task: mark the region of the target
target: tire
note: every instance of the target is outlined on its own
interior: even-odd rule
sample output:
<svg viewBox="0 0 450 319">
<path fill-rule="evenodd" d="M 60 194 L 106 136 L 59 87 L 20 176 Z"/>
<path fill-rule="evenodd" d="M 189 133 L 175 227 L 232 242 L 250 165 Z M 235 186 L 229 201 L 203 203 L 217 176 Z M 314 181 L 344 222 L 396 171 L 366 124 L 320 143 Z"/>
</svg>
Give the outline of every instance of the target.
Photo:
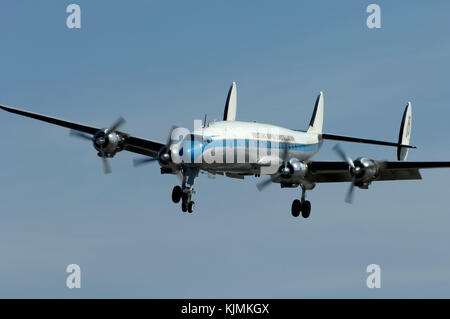
<svg viewBox="0 0 450 319">
<path fill-rule="evenodd" d="M 181 207 L 182 207 L 182 210 L 183 212 L 187 212 L 188 206 L 187 208 L 187 203 L 184 201 L 183 200 Z"/>
<path fill-rule="evenodd" d="M 298 217 L 302 208 L 301 202 L 297 199 L 293 201 L 291 211 L 293 217 Z"/>
<path fill-rule="evenodd" d="M 187 209 L 189 213 L 192 213 L 193 212 L 195 207 L 195 203 L 194 201 L 190 201 L 187 206 Z"/>
<path fill-rule="evenodd" d="M 172 201 L 175 203 L 179 203 L 180 199 L 181 201 L 182 193 L 183 193 L 181 188 L 180 186 L 176 186 L 173 188 L 172 195 Z"/>
<path fill-rule="evenodd" d="M 302 209 L 302 217 L 304 218 L 308 218 L 310 216 L 311 208 L 311 203 L 309 201 L 305 201 L 302 206 L 303 206 Z"/>
</svg>

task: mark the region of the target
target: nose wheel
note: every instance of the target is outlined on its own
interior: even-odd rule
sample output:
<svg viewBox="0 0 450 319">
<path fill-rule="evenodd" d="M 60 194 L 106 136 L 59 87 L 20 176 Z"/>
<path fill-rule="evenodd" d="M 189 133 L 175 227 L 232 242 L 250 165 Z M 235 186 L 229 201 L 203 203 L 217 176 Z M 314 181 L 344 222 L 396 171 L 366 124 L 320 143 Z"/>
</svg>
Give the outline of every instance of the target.
<svg viewBox="0 0 450 319">
<path fill-rule="evenodd" d="M 191 188 L 184 188 L 184 189 L 179 186 L 175 186 L 173 189 L 172 194 L 172 201 L 175 203 L 179 203 L 181 200 L 181 208 L 183 212 L 187 212 L 192 213 L 194 210 L 195 206 L 195 202 L 191 200 L 192 192 L 193 194 L 193 189 Z"/>
<path fill-rule="evenodd" d="M 191 169 L 183 169 L 183 175 L 182 186 L 175 186 L 172 191 L 172 201 L 175 203 L 179 203 L 181 200 L 181 208 L 183 212 L 187 212 L 192 213 L 195 207 L 195 202 L 190 199 L 195 192 L 193 186 L 194 180 L 198 175 L 198 169 L 195 170 Z"/>
<path fill-rule="evenodd" d="M 172 201 L 175 203 L 179 203 L 182 197 L 183 192 L 181 187 L 177 185 L 177 186 L 174 187 L 172 193 Z"/>
<path fill-rule="evenodd" d="M 192 192 L 188 189 L 186 189 L 181 192 L 183 192 L 181 198 L 182 201 L 181 206 L 183 212 L 187 212 L 192 213 L 194 210 L 195 206 L 195 202 L 191 200 L 191 198 Z"/>
<path fill-rule="evenodd" d="M 302 196 L 301 201 L 297 199 L 293 201 L 291 211 L 293 217 L 297 217 L 301 214 L 303 218 L 307 218 L 310 216 L 311 210 L 311 205 L 310 201 L 305 200 L 306 192 L 305 188 L 303 186 L 302 189 Z"/>
</svg>

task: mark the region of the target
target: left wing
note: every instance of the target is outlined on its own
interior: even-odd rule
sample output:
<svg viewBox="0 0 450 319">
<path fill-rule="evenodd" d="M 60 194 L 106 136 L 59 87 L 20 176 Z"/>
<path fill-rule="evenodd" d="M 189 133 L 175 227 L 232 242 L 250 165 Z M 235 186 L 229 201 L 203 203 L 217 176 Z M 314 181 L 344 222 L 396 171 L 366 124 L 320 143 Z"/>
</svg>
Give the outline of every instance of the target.
<svg viewBox="0 0 450 319">
<path fill-rule="evenodd" d="M 57 125 L 78 131 L 92 135 L 98 132 L 102 128 L 93 127 L 73 122 L 63 120 L 19 109 L 0 105 L 0 108 L 6 111 L 27 117 L 32 118 L 49 123 Z M 128 151 L 152 157 L 156 157 L 160 148 L 165 144 L 158 142 L 132 136 L 124 132 L 116 131 L 124 140 L 124 149 Z"/>
<path fill-rule="evenodd" d="M 383 161 L 375 161 L 377 167 L 377 173 L 374 177 L 373 181 L 400 180 L 417 180 L 422 179 L 419 169 L 437 168 L 450 168 L 450 162 L 425 162 Z M 307 177 L 311 182 L 319 183 L 338 182 L 348 182 L 352 181 L 352 177 L 350 173 L 348 163 L 341 161 L 312 161 L 308 163 L 309 171 Z"/>
</svg>

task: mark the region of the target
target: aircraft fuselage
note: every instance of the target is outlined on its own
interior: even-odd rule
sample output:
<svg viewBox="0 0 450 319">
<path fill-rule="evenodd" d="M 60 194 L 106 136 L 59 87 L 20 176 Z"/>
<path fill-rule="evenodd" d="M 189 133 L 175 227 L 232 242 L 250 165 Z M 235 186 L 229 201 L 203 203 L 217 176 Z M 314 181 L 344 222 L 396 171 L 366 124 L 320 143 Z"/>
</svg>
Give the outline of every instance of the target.
<svg viewBox="0 0 450 319">
<path fill-rule="evenodd" d="M 319 134 L 293 130 L 273 125 L 253 122 L 229 121 L 213 122 L 203 128 L 196 129 L 186 136 L 179 146 L 175 148 L 183 165 L 196 166 L 202 169 L 251 174 L 259 174 L 261 167 L 271 165 L 278 167 L 285 156 L 285 148 L 287 148 L 287 155 L 289 159 L 295 158 L 299 161 L 306 161 L 319 151 L 322 144 Z"/>
</svg>

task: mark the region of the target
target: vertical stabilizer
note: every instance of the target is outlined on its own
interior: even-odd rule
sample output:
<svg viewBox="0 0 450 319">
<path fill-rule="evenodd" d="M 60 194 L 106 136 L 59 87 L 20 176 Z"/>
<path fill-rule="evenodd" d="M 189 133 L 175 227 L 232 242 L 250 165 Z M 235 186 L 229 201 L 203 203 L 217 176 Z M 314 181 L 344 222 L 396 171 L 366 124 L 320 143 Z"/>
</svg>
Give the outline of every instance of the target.
<svg viewBox="0 0 450 319">
<path fill-rule="evenodd" d="M 314 111 L 309 125 L 308 132 L 321 134 L 323 130 L 323 123 L 324 109 L 323 92 L 321 91 L 318 96 L 316 100 Z"/>
<path fill-rule="evenodd" d="M 399 139 L 398 143 L 402 145 L 410 145 L 412 114 L 412 109 L 411 102 L 408 102 L 408 103 L 405 109 L 402 120 L 399 135 Z M 406 160 L 408 153 L 409 148 L 399 146 L 397 150 L 397 159 L 401 161 L 402 161 Z"/>
<path fill-rule="evenodd" d="M 233 121 L 236 119 L 237 99 L 236 84 L 237 83 L 233 82 L 229 90 L 225 106 L 223 121 Z"/>
</svg>

